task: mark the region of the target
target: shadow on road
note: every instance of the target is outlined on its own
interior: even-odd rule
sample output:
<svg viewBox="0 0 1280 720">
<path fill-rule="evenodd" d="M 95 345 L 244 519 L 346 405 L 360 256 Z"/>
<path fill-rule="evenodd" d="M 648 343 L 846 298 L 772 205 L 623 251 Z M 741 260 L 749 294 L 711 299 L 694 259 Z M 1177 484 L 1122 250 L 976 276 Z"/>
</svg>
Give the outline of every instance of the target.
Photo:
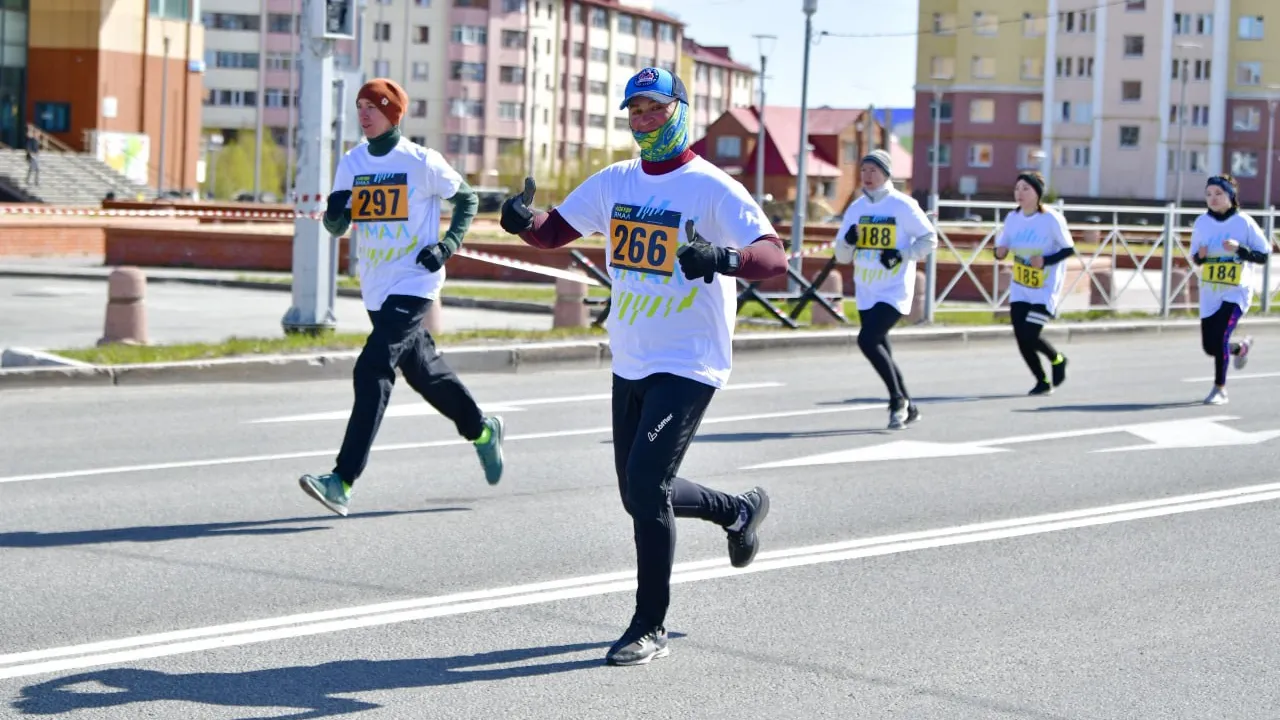
<svg viewBox="0 0 1280 720">
<path fill-rule="evenodd" d="M 912 397 L 913 401 L 921 405 L 963 403 L 996 400 L 1017 399 L 1026 397 L 1025 393 L 1013 393 L 1009 394 L 972 395 L 952 396 L 924 396 Z M 823 401 L 815 404 L 822 406 L 834 406 L 863 404 L 872 405 L 882 405 L 887 408 L 889 402 L 887 397 L 860 397 L 839 400 Z"/>
<path fill-rule="evenodd" d="M 322 516 L 256 521 L 160 526 L 146 526 L 44 533 L 32 531 L 23 531 L 0 533 L 0 548 L 39 548 L 128 542 L 143 543 L 237 535 L 271 535 L 300 533 L 328 529 L 329 524 L 278 527 L 295 523 L 314 523 L 322 521 L 346 521 L 416 514 L 470 511 L 464 507 L 441 507 L 404 511 L 391 511 L 354 513 L 345 518 Z"/>
<path fill-rule="evenodd" d="M 721 433 L 700 434 L 694 437 L 694 443 L 711 442 L 731 443 L 736 442 L 754 442 L 768 440 L 843 437 L 863 435 L 886 435 L 891 433 L 887 430 L 849 429 L 834 429 L 815 431 L 796 431 Z"/>
<path fill-rule="evenodd" d="M 1202 406 L 1201 401 L 1183 401 L 1181 402 L 1149 403 L 1112 403 L 1069 405 L 1046 406 L 1035 408 L 1018 409 L 1017 412 L 1110 412 L 1114 413 L 1133 412 L 1194 407 Z"/>
<path fill-rule="evenodd" d="M 181 701 L 217 706 L 266 709 L 289 708 L 300 710 L 294 714 L 270 716 L 275 720 L 299 720 L 354 713 L 382 707 L 374 702 L 333 696 L 544 676 L 603 666 L 602 657 L 495 668 L 491 667 L 607 648 L 609 643 L 582 643 L 536 648 L 515 649 L 452 657 L 392 660 L 343 660 L 312 666 L 283 667 L 243 672 L 170 674 L 153 670 L 114 668 L 68 676 L 24 688 L 11 707 L 27 715 L 57 715 L 85 709 L 100 709 L 152 702 Z M 145 707 L 137 707 L 133 716 L 140 717 L 150 713 Z"/>
</svg>

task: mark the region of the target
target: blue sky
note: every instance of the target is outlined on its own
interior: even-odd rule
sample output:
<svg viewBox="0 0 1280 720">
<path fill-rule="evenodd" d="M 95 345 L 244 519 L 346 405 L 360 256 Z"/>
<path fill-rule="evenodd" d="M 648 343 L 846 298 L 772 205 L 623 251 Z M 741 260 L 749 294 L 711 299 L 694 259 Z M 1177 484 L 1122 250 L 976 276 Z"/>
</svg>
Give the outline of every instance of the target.
<svg viewBox="0 0 1280 720">
<path fill-rule="evenodd" d="M 914 102 L 918 0 L 817 0 L 817 11 L 812 18 L 815 43 L 810 55 L 809 106 L 858 107 L 910 107 Z M 685 33 L 702 45 L 728 45 L 735 60 L 754 67 L 759 67 L 759 48 L 753 34 L 772 34 L 778 36 L 768 59 L 767 103 L 800 106 L 803 71 L 805 19 L 802 0 L 657 0 L 655 7 L 679 17 L 686 23 Z M 834 34 L 873 35 L 897 35 L 888 37 L 840 38 Z M 819 37 L 821 31 L 831 32 L 833 36 Z"/>
</svg>

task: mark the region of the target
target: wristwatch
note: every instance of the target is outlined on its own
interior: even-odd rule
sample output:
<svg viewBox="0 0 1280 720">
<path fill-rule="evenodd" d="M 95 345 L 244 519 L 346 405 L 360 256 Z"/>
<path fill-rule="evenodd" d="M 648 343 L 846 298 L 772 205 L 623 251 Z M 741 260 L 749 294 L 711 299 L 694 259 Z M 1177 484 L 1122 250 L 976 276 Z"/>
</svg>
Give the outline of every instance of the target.
<svg viewBox="0 0 1280 720">
<path fill-rule="evenodd" d="M 741 260 L 740 254 L 736 249 L 726 248 L 727 264 L 725 274 L 733 274 L 739 269 Z"/>
</svg>

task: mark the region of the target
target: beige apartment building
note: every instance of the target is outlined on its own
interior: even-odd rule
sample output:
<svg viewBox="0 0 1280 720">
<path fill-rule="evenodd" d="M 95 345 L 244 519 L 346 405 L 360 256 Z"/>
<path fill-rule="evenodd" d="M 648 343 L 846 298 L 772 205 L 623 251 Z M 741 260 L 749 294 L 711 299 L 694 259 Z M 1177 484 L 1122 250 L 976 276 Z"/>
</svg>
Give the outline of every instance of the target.
<svg viewBox="0 0 1280 720">
<path fill-rule="evenodd" d="M 1183 201 L 1200 199 L 1207 174 L 1226 171 L 1241 179 L 1243 202 L 1257 204 L 1264 199 L 1267 135 L 1280 95 L 1280 1 L 1260 0 L 921 0 L 915 130 L 915 187 L 929 192 L 935 136 L 931 106 L 939 104 L 938 187 L 943 195 L 955 195 L 962 185 L 977 185 L 978 194 L 1007 193 L 1019 169 L 1040 168 L 1057 194 L 1069 198 L 1173 200 L 1181 179 Z M 1273 184 L 1271 203 L 1280 196 Z"/>
</svg>

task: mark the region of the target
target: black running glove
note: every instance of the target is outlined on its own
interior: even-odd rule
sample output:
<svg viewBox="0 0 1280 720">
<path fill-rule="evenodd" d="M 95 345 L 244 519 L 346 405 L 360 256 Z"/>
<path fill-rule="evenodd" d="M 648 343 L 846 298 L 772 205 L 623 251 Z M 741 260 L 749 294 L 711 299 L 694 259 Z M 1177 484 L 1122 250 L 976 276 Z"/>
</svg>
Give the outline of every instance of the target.
<svg viewBox="0 0 1280 720">
<path fill-rule="evenodd" d="M 846 233 L 843 238 L 846 243 L 850 245 L 856 245 L 858 230 L 858 226 L 855 224 L 850 226 L 849 230 Z"/>
<path fill-rule="evenodd" d="M 347 206 L 353 193 L 348 190 L 332 192 L 327 198 L 326 217 L 333 221 L 343 218 L 347 210 Z"/>
<path fill-rule="evenodd" d="M 693 280 L 700 277 L 709 285 L 717 272 L 724 272 L 728 263 L 727 251 L 723 248 L 713 245 L 700 236 L 696 231 L 692 219 L 686 222 L 686 236 L 689 242 L 678 250 L 677 257 L 682 273 L 686 279 Z"/>
<path fill-rule="evenodd" d="M 415 260 L 429 271 L 434 273 L 439 271 L 451 256 L 452 252 L 447 245 L 440 243 L 428 246 L 419 252 Z"/>
<path fill-rule="evenodd" d="M 881 251 L 880 262 L 885 268 L 891 270 L 898 266 L 902 261 L 902 256 L 899 250 L 895 249 L 887 249 Z"/>
<path fill-rule="evenodd" d="M 500 226 L 510 234 L 517 235 L 532 229 L 533 221 L 533 213 L 529 206 L 532 202 L 536 191 L 536 186 L 532 177 L 526 177 L 523 192 L 508 198 L 504 203 L 501 209 Z"/>
</svg>

